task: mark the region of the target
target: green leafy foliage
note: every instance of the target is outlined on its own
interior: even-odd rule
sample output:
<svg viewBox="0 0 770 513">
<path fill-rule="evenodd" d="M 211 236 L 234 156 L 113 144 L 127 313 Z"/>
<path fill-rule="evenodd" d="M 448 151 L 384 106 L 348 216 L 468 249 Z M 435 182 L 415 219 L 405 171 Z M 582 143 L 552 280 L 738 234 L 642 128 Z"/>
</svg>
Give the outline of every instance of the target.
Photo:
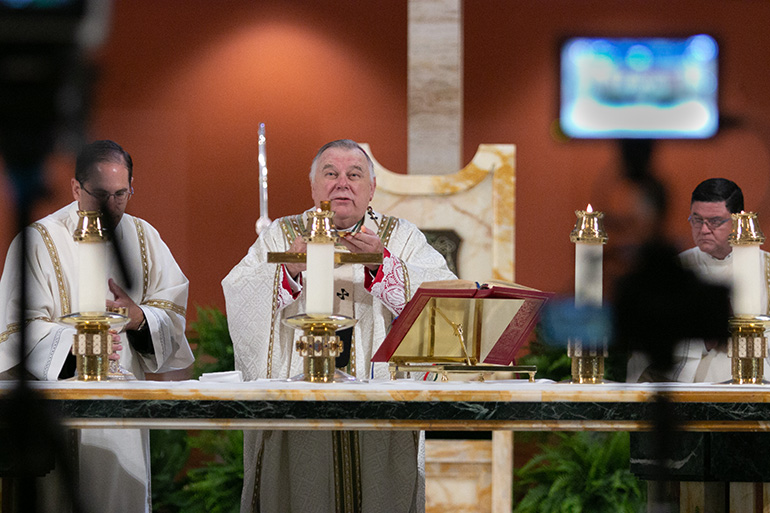
<svg viewBox="0 0 770 513">
<path fill-rule="evenodd" d="M 517 436 L 517 442 L 537 444 L 541 451 L 517 470 L 514 489 L 515 503 L 514 513 L 629 513 L 642 511 L 645 500 L 645 487 L 629 470 L 629 433 L 601 433 L 577 432 L 573 433 L 523 433 Z M 567 381 L 571 378 L 571 361 L 564 346 L 544 339 L 542 330 L 536 329 L 534 338 L 529 344 L 529 354 L 517 360 L 521 365 L 536 365 L 538 379 L 551 379 L 558 382 Z M 612 380 L 625 377 L 625 357 L 605 359 L 605 378 Z"/>
<path fill-rule="evenodd" d="M 187 473 L 187 481 L 181 492 L 181 511 L 185 513 L 237 513 L 240 508 L 240 498 L 243 481 L 243 432 L 239 431 L 204 431 L 187 439 L 188 445 L 204 454 L 216 455 L 215 459 L 198 468 L 190 469 Z"/>
<path fill-rule="evenodd" d="M 554 433 L 557 443 L 540 445 L 541 452 L 516 471 L 514 494 L 521 498 L 516 501 L 514 513 L 635 513 L 643 510 L 645 506 L 644 488 L 629 470 L 629 433 L 604 433 L 578 432 L 574 433 Z"/>
<path fill-rule="evenodd" d="M 199 306 L 196 311 L 198 320 L 190 325 L 196 335 L 188 340 L 194 348 L 195 360 L 193 377 L 198 378 L 201 374 L 211 372 L 229 371 L 234 369 L 234 352 L 225 314 L 217 308 L 203 308 Z"/>
<path fill-rule="evenodd" d="M 571 379 L 571 360 L 567 355 L 566 349 L 563 345 L 551 343 L 543 338 L 543 332 L 538 326 L 535 330 L 535 337 L 530 343 L 528 347 L 529 353 L 526 355 L 517 359 L 517 363 L 521 365 L 535 365 L 537 368 L 536 378 L 540 379 L 549 379 L 559 382 Z"/>
<path fill-rule="evenodd" d="M 158 513 L 229 513 L 239 511 L 243 474 L 243 431 L 218 430 L 190 432 L 182 430 L 153 430 L 151 434 L 151 455 L 153 512 Z M 188 337 L 196 357 L 192 375 L 197 379 L 202 373 L 234 370 L 233 348 L 224 313 L 215 308 L 205 308 L 197 307 L 198 321 L 189 324 L 195 335 Z"/>
<path fill-rule="evenodd" d="M 187 443 L 188 432 L 181 430 L 150 430 L 150 437 L 152 482 L 152 496 L 153 510 L 157 513 L 172 513 L 180 511 L 179 503 L 185 499 L 181 494 L 181 474 L 190 456 L 190 448 Z"/>
</svg>

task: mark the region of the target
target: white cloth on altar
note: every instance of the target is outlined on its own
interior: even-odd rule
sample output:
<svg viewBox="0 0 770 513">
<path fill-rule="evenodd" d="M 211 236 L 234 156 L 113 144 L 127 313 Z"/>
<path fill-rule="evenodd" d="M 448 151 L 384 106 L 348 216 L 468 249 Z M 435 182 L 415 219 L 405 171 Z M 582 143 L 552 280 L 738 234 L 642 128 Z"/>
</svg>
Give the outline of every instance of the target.
<svg viewBox="0 0 770 513">
<path fill-rule="evenodd" d="M 0 287 L 0 379 L 12 379 L 19 376 L 18 359 L 21 326 L 27 323 L 27 372 L 38 380 L 57 380 L 71 347 L 76 329 L 55 322 L 60 317 L 78 311 L 78 246 L 73 237 L 77 221 L 77 203 L 73 202 L 27 228 L 28 248 L 24 261 L 28 286 L 27 308 L 24 321 L 20 322 L 18 293 L 20 238 L 16 237 L 9 248 Z M 128 288 L 117 267 L 116 259 L 108 252 L 108 276 L 116 281 L 144 311 L 155 354 L 143 355 L 131 348 L 125 333 L 121 333 L 120 364 L 141 380 L 146 372 L 158 373 L 190 367 L 194 359 L 184 333 L 188 282 L 158 232 L 146 221 L 124 214 L 114 233 L 122 252 L 133 287 Z M 80 431 L 80 485 L 93 499 L 88 499 L 96 511 L 149 511 L 150 497 L 149 439 L 147 430 L 125 429 L 89 429 Z M 99 483 L 92 492 L 88 483 Z"/>
<path fill-rule="evenodd" d="M 288 251 L 294 233 L 287 229 L 291 224 L 291 217 L 275 221 L 262 233 L 243 259 L 222 282 L 226 301 L 229 330 L 234 344 L 236 368 L 242 371 L 246 380 L 265 378 L 287 378 L 303 373 L 303 360 L 294 349 L 294 341 L 303 333 L 282 324 L 283 319 L 304 312 L 305 297 L 301 289 L 295 300 L 280 265 L 266 263 L 267 253 Z M 380 234 L 391 257 L 385 258 L 381 267 L 382 278 L 368 292 L 365 282 L 366 268 L 358 264 L 338 267 L 335 271 L 335 292 L 341 292 L 341 282 L 352 299 L 352 314 L 358 321 L 353 330 L 350 372 L 359 378 L 388 378 L 387 363 L 370 365 L 370 359 L 384 339 L 392 322 L 416 289 L 425 281 L 454 279 L 442 256 L 431 247 L 416 226 L 402 219 L 388 218 L 376 214 L 380 226 L 367 216 L 365 223 L 367 229 Z M 240 511 L 326 512 L 335 510 L 335 493 L 332 434 L 328 432 L 290 431 L 245 431 L 244 436 L 244 487 Z M 364 513 L 420 512 L 424 510 L 424 446 L 417 432 L 360 432 L 361 496 Z M 335 311 L 341 307 L 339 295 L 335 301 Z M 387 235 L 386 223 L 393 229 Z"/>
<path fill-rule="evenodd" d="M 686 382 L 705 382 L 714 383 L 732 380 L 731 361 L 727 354 L 726 348 L 721 345 L 708 351 L 702 339 L 687 339 L 677 343 L 674 349 L 672 367 L 663 377 L 669 381 Z M 720 260 L 695 247 L 682 252 L 679 256 L 682 266 L 693 271 L 703 280 L 709 283 L 732 287 L 732 252 Z M 644 378 L 645 372 L 651 363 L 645 353 L 633 352 L 629 360 L 627 370 L 627 382 L 636 382 Z M 762 314 L 768 314 L 768 293 L 770 286 L 770 254 L 762 250 L 761 255 L 761 265 L 756 278 L 766 284 L 761 288 L 761 302 Z M 770 361 L 766 358 L 764 363 L 765 375 L 770 375 Z"/>
</svg>

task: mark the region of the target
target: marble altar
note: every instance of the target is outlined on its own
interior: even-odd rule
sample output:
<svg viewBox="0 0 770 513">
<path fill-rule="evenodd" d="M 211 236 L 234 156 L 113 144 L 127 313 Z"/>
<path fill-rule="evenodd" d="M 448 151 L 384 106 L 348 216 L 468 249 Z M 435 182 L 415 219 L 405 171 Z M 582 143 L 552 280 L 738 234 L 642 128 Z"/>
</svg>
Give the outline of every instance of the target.
<svg viewBox="0 0 770 513">
<path fill-rule="evenodd" d="M 442 383 L 406 380 L 326 384 L 299 383 L 276 380 L 258 380 L 242 383 L 137 381 L 133 382 L 30 382 L 31 386 L 58 412 L 64 425 L 75 428 L 106 427 L 139 427 L 181 429 L 235 429 L 476 430 L 546 430 L 645 431 L 650 429 L 651 402 L 658 394 L 665 393 L 680 429 L 690 431 L 770 431 L 770 388 L 760 385 L 672 384 L 632 384 L 570 385 L 541 380 L 531 383 L 525 381 L 449 382 Z M 15 386 L 14 382 L 0 382 L 0 398 Z"/>
</svg>

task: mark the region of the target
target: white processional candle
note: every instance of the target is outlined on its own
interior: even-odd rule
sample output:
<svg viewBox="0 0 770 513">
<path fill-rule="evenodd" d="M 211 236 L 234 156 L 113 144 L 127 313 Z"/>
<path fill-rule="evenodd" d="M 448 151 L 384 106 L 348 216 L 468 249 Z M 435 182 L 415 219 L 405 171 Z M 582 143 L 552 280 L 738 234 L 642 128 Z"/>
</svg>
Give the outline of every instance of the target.
<svg viewBox="0 0 770 513">
<path fill-rule="evenodd" d="M 603 245 L 600 243 L 595 243 L 575 242 L 575 306 L 579 307 L 584 306 L 601 306 L 603 298 L 602 296 L 603 276 Z"/>
<path fill-rule="evenodd" d="M 733 277 L 732 304 L 735 315 L 760 315 L 761 292 L 759 276 L 761 276 L 760 267 L 760 247 L 757 243 L 747 245 L 736 245 L 732 247 Z"/>
<path fill-rule="evenodd" d="M 334 243 L 318 243 L 308 242 L 307 247 L 306 298 L 306 313 L 329 315 L 333 314 L 334 260 Z"/>
<path fill-rule="evenodd" d="M 106 309 L 107 287 L 106 244 L 99 242 L 78 242 L 78 256 L 79 260 L 78 269 L 78 312 L 104 312 Z"/>
</svg>

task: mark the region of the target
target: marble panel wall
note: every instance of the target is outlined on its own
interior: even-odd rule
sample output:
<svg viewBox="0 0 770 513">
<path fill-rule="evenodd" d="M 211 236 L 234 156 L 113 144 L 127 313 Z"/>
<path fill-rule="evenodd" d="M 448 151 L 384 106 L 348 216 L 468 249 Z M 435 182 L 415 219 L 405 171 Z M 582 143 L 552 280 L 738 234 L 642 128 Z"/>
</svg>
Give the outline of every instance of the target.
<svg viewBox="0 0 770 513">
<path fill-rule="evenodd" d="M 447 175 L 405 175 L 389 171 L 377 162 L 368 145 L 363 144 L 374 161 L 377 186 L 371 206 L 379 212 L 407 219 L 423 229 L 452 229 L 461 237 L 458 259 L 459 278 L 481 281 L 490 279 L 514 281 L 515 195 L 515 146 L 510 144 L 481 144 L 470 163 L 458 172 Z"/>
<path fill-rule="evenodd" d="M 412 174 L 445 174 L 454 172 L 461 164 L 463 101 L 463 47 L 462 0 L 410 0 L 408 4 L 408 160 L 407 173 Z"/>
</svg>

